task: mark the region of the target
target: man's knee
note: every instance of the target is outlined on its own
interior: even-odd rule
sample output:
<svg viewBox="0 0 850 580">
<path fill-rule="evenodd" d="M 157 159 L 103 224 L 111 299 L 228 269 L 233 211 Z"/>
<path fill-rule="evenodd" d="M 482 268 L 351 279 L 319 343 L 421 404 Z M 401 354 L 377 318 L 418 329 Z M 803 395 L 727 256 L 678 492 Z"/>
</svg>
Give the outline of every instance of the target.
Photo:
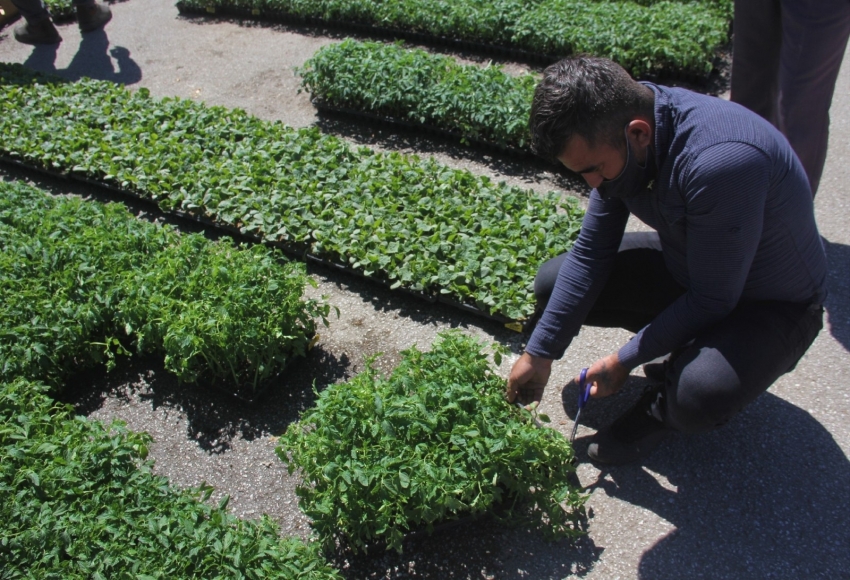
<svg viewBox="0 0 850 580">
<path fill-rule="evenodd" d="M 540 310 L 544 309 L 552 293 L 562 264 L 566 260 L 568 253 L 563 253 L 543 263 L 539 268 L 534 280 L 534 292 L 537 303 Z"/>
<path fill-rule="evenodd" d="M 682 432 L 693 433 L 708 431 L 721 426 L 742 409 L 744 404 L 741 399 L 742 384 L 739 376 L 725 358 L 717 351 L 710 349 L 703 349 L 690 361 L 677 361 L 673 379 L 666 389 L 665 406 L 665 422 L 672 428 Z"/>
</svg>

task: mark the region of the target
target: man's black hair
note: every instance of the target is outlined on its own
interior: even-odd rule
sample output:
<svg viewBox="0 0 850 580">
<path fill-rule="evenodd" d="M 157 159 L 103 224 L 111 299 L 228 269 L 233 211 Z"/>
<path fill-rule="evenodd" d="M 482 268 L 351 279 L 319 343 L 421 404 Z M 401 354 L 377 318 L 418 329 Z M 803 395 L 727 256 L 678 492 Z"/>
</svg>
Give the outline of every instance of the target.
<svg viewBox="0 0 850 580">
<path fill-rule="evenodd" d="M 546 68 L 542 79 L 535 89 L 530 118 L 531 144 L 536 154 L 552 162 L 563 152 L 570 139 L 575 135 L 579 135 L 588 141 L 589 146 L 594 146 L 600 141 L 617 147 L 624 144 L 624 127 L 638 115 L 652 115 L 654 96 L 652 90 L 637 82 L 620 66 L 608 59 L 581 54 L 566 58 Z"/>
</svg>

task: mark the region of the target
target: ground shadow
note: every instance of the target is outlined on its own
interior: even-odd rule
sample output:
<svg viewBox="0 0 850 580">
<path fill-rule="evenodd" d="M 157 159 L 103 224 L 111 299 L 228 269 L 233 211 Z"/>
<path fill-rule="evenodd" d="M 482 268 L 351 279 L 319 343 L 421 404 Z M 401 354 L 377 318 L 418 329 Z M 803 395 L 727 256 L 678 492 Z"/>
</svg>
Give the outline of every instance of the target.
<svg viewBox="0 0 850 580">
<path fill-rule="evenodd" d="M 850 351 L 850 281 L 847 277 L 847 266 L 850 262 L 850 246 L 831 242 L 825 239 L 824 240 L 829 266 L 829 294 L 825 307 L 827 315 L 826 320 L 826 326 L 831 334 L 846 350 Z"/>
<path fill-rule="evenodd" d="M 582 412 L 580 419 L 581 425 L 590 427 L 596 430 L 608 425 L 615 419 L 624 413 L 636 403 L 642 393 L 644 388 L 653 383 L 642 377 L 630 376 L 620 391 L 603 399 L 589 399 Z M 574 419 L 578 409 L 578 401 L 579 389 L 576 381 L 572 380 L 564 386 L 561 392 L 562 406 L 568 418 Z M 577 442 L 577 450 L 581 447 Z M 580 442 L 581 438 L 576 441 Z"/>
<path fill-rule="evenodd" d="M 604 471 L 590 489 L 650 510 L 674 525 L 676 529 L 644 553 L 639 565 L 639 578 L 656 580 L 671 579 L 814 578 L 845 578 L 850 567 L 850 530 L 846 520 L 850 510 L 850 463 L 831 435 L 811 414 L 767 392 L 725 427 L 713 432 L 695 436 L 673 435 L 642 465 L 628 465 Z M 662 486 L 653 474 L 664 476 L 671 486 Z"/>
<path fill-rule="evenodd" d="M 501 580 L 523 580 L 545 578 L 583 577 L 590 572 L 604 550 L 598 547 L 586 536 L 573 540 L 564 539 L 555 541 L 547 541 L 540 530 L 521 526 L 508 526 L 493 517 L 483 516 L 443 529 L 438 529 L 431 535 L 417 535 L 404 541 L 402 554 L 379 547 L 369 553 L 343 556 L 337 564 L 344 577 L 353 580 L 368 578 L 400 579 L 413 577 L 442 579 L 497 578 Z"/>
<path fill-rule="evenodd" d="M 361 276 L 354 273 L 316 263 L 308 263 L 308 273 L 322 276 L 328 282 L 341 289 L 361 296 L 364 302 L 370 303 L 375 310 L 381 312 L 393 312 L 398 316 L 415 322 L 422 325 L 444 325 L 453 328 L 466 328 L 475 327 L 483 329 L 497 341 L 517 353 L 521 350 L 526 337 L 506 327 L 505 322 L 489 317 L 484 313 L 475 313 L 464 310 L 459 307 L 439 302 L 424 294 L 406 291 L 402 289 L 390 289 L 388 285 L 374 279 Z"/>
<path fill-rule="evenodd" d="M 346 355 L 338 357 L 317 346 L 306 357 L 296 360 L 278 377 L 265 386 L 263 393 L 252 403 L 237 398 L 225 388 L 203 383 L 182 384 L 164 368 L 161 356 L 136 356 L 111 373 L 104 373 L 102 368 L 82 372 L 68 380 L 65 388 L 56 398 L 73 405 L 79 414 L 88 415 L 101 407 L 109 397 L 126 400 L 134 396 L 156 408 L 163 406 L 177 409 L 186 415 L 187 435 L 208 453 L 221 453 L 227 451 L 235 439 L 253 440 L 263 436 L 282 434 L 290 423 L 297 421 L 302 411 L 314 406 L 316 393 L 336 382 L 349 378 L 350 361 Z"/>
<path fill-rule="evenodd" d="M 37 45 L 23 64 L 29 69 L 57 75 L 74 82 L 84 77 L 124 84 L 134 84 L 142 79 L 142 72 L 139 66 L 131 57 L 129 49 L 119 46 L 109 48 L 109 39 L 104 28 L 83 34 L 78 49 L 67 68 L 57 69 L 55 63 L 59 45 Z"/>
</svg>

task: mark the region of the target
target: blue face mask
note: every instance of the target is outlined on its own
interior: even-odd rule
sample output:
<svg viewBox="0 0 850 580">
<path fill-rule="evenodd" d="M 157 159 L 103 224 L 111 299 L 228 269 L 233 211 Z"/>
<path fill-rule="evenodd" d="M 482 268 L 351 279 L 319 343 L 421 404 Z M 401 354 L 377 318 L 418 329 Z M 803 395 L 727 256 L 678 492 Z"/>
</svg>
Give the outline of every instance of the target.
<svg viewBox="0 0 850 580">
<path fill-rule="evenodd" d="M 609 180 L 604 180 L 596 189 L 604 199 L 613 198 L 624 199 L 633 197 L 646 189 L 651 189 L 655 172 L 655 161 L 651 149 L 647 147 L 645 164 L 641 166 L 637 161 L 627 136 L 626 138 L 627 150 L 627 158 L 623 169 L 618 176 Z"/>
</svg>

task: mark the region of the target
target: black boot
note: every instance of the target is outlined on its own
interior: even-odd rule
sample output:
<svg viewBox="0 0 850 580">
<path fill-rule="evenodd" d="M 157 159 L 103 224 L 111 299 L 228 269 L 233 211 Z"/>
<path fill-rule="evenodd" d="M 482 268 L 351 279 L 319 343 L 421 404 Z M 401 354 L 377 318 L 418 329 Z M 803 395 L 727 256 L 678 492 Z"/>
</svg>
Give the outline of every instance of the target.
<svg viewBox="0 0 850 580">
<path fill-rule="evenodd" d="M 107 5 L 93 1 L 85 4 L 77 4 L 76 8 L 78 25 L 82 33 L 89 32 L 100 28 L 110 21 L 112 17 L 111 9 Z"/>
<path fill-rule="evenodd" d="M 50 18 L 44 18 L 34 23 L 25 21 L 14 28 L 14 35 L 16 40 L 22 43 L 34 45 L 48 45 L 60 43 L 62 39 Z"/>
<path fill-rule="evenodd" d="M 587 452 L 591 460 L 600 463 L 616 465 L 636 461 L 647 457 L 655 448 L 671 431 L 658 417 L 663 417 L 663 387 L 659 385 L 650 385 L 634 407 L 618 419 L 608 428 L 597 433 L 588 447 Z"/>
</svg>

